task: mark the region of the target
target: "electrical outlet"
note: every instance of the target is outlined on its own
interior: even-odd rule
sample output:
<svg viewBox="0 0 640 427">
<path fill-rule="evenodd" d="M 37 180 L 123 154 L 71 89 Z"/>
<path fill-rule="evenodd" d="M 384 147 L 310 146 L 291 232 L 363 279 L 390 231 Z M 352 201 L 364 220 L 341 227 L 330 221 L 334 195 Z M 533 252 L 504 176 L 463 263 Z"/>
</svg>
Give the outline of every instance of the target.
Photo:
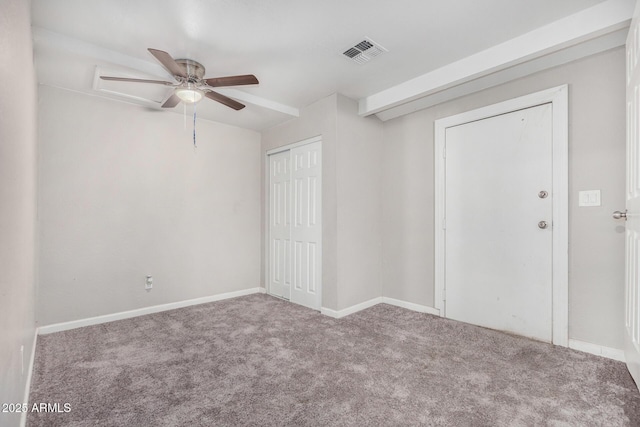
<svg viewBox="0 0 640 427">
<path fill-rule="evenodd" d="M 145 290 L 150 291 L 153 287 L 153 278 L 151 275 L 147 275 L 146 277 L 145 284 Z"/>
</svg>

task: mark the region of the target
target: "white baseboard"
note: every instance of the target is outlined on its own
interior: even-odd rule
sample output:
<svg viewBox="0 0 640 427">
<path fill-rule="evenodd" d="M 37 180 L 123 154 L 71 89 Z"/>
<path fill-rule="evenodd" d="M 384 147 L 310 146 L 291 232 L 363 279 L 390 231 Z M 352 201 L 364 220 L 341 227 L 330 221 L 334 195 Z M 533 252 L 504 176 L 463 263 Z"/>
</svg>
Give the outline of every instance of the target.
<svg viewBox="0 0 640 427">
<path fill-rule="evenodd" d="M 338 319 L 371 307 L 381 303 L 384 303 L 407 309 L 418 312 L 431 314 L 433 315 L 440 316 L 440 310 L 431 307 L 408 302 L 387 297 L 377 297 L 359 304 L 340 310 L 334 310 L 326 308 L 321 308 L 321 313 L 330 317 Z"/>
<path fill-rule="evenodd" d="M 260 287 L 231 292 L 171 303 L 153 306 L 105 315 L 42 326 L 38 328 L 38 334 L 43 335 L 88 326 L 150 314 L 170 310 L 211 302 L 238 297 L 262 292 Z"/>
<path fill-rule="evenodd" d="M 321 313 L 330 317 L 338 319 L 376 305 L 382 302 L 382 297 L 378 297 L 372 299 L 338 311 L 326 308 L 321 308 Z"/>
<path fill-rule="evenodd" d="M 403 308 L 422 313 L 432 314 L 433 315 L 440 316 L 440 310 L 435 308 L 418 304 L 408 302 L 400 300 L 387 297 L 382 297 L 382 302 L 388 304 Z"/>
<path fill-rule="evenodd" d="M 32 348 L 28 366 L 27 369 L 27 375 L 24 394 L 23 399 L 23 403 L 28 405 L 29 403 L 30 388 L 31 384 L 33 371 L 35 362 L 35 357 L 37 341 L 38 333 L 38 328 L 35 328 Z M 27 418 L 27 411 L 21 413 L 20 422 L 20 427 L 25 427 Z"/>
<path fill-rule="evenodd" d="M 602 346 L 595 344 L 578 340 L 573 339 L 569 339 L 569 348 L 576 350 L 623 362 L 625 362 L 625 358 L 623 350 Z"/>
<path fill-rule="evenodd" d="M 264 287 L 259 287 L 258 290 L 258 292 L 262 294 L 266 294 L 267 292 L 266 288 Z"/>
</svg>

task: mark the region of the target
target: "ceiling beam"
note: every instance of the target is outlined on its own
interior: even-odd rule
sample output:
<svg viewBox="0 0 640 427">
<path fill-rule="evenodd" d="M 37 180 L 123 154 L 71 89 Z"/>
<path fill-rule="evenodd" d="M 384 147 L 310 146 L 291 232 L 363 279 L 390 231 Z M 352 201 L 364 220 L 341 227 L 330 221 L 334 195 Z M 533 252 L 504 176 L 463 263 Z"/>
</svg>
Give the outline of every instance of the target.
<svg viewBox="0 0 640 427">
<path fill-rule="evenodd" d="M 384 110 L 375 114 L 381 121 L 386 121 L 449 101 L 521 78 L 537 72 L 563 65 L 576 60 L 597 54 L 624 45 L 626 40 L 628 28 L 620 30 L 575 46 L 559 51 L 490 74 L 425 96 Z"/>
<path fill-rule="evenodd" d="M 293 117 L 299 117 L 300 115 L 299 109 L 264 98 L 230 87 L 221 88 L 215 88 L 215 91 L 232 98 L 251 104 L 286 114 Z"/>
<path fill-rule="evenodd" d="M 515 38 L 392 87 L 359 100 L 359 115 L 364 116 L 375 114 L 463 84 L 517 65 L 526 63 L 542 57 L 624 29 L 629 25 L 635 5 L 635 0 L 608 0 L 575 14 L 546 25 Z"/>
</svg>

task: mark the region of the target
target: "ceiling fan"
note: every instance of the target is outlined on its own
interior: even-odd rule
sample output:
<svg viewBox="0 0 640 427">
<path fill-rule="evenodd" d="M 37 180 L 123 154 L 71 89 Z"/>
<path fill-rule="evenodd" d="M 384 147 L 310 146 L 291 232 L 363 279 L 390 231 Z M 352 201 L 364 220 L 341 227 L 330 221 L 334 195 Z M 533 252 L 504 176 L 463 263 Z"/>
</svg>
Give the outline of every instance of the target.
<svg viewBox="0 0 640 427">
<path fill-rule="evenodd" d="M 253 74 L 211 78 L 204 78 L 205 68 L 201 63 L 188 59 L 173 59 L 169 53 L 160 50 L 149 48 L 149 52 L 162 64 L 164 68 L 172 74 L 176 82 L 117 77 L 99 76 L 104 80 L 158 84 L 174 87 L 173 93 L 162 103 L 162 108 L 173 108 L 181 101 L 189 104 L 199 102 L 204 96 L 236 110 L 243 109 L 245 105 L 217 92 L 211 89 L 219 87 L 259 84 L 258 80 Z"/>
</svg>

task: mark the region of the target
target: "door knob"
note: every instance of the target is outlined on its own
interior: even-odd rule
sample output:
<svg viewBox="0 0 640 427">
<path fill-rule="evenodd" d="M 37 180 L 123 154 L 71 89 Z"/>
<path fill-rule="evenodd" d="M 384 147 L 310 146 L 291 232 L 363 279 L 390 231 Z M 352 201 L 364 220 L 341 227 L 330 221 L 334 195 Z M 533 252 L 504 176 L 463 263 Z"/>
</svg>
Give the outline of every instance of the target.
<svg viewBox="0 0 640 427">
<path fill-rule="evenodd" d="M 616 219 L 623 219 L 627 220 L 627 211 L 626 208 L 624 212 L 618 211 L 613 212 L 613 218 Z"/>
<path fill-rule="evenodd" d="M 547 228 L 547 224 L 546 221 L 541 221 L 538 223 L 538 227 L 541 229 L 545 229 Z"/>
</svg>

